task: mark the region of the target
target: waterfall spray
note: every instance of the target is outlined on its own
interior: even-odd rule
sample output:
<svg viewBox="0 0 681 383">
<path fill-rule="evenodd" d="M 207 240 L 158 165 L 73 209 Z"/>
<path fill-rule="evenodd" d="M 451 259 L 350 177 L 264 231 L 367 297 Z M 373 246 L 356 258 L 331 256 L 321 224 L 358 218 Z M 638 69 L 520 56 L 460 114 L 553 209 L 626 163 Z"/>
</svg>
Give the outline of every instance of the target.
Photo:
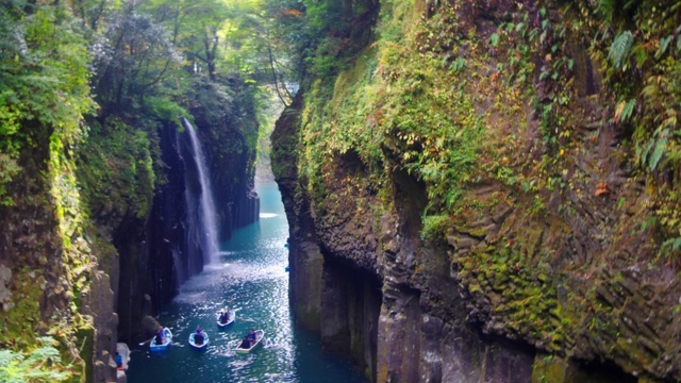
<svg viewBox="0 0 681 383">
<path fill-rule="evenodd" d="M 211 263 L 214 259 L 218 251 L 218 232 L 216 214 L 216 210 L 212 194 L 211 184 L 204 154 L 194 128 L 189 121 L 183 118 L 182 121 L 190 136 L 194 160 L 198 171 L 199 181 L 201 189 L 201 194 L 199 197 L 198 213 L 199 217 L 198 223 L 202 226 L 200 232 L 202 234 L 201 245 L 204 255 L 204 263 Z"/>
</svg>

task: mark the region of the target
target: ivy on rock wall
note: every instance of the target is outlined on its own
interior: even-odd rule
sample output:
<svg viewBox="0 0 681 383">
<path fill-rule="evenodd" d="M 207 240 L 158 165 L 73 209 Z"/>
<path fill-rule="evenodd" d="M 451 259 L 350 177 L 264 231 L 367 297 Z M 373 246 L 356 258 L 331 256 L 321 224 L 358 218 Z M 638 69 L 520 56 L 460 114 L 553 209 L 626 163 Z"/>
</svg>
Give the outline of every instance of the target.
<svg viewBox="0 0 681 383">
<path fill-rule="evenodd" d="M 485 48 L 481 42 L 456 32 L 462 27 L 452 8 L 444 8 L 425 24 L 410 4 L 382 3 L 382 18 L 379 29 L 380 39 L 360 52 L 351 67 L 338 75 L 335 84 L 318 80 L 312 85 L 303 117 L 304 130 L 301 137 L 304 148 L 304 160 L 300 161 L 301 173 L 310 179 L 310 186 L 317 189 L 312 196 L 323 196 L 321 183 L 333 157 L 353 150 L 358 153 L 364 165 L 377 176 L 393 167 L 395 160 L 408 172 L 427 183 L 430 202 L 425 217 L 424 236 L 429 237 L 435 229 L 445 227 L 450 216 L 458 213 L 462 207 L 477 203 L 464 195 L 465 185 L 492 170 L 497 155 L 492 149 L 493 141 L 483 142 L 482 135 L 488 121 L 500 118 L 498 114 L 480 107 L 479 101 L 493 89 L 481 89 L 477 81 L 484 79 L 478 71 L 486 70 Z M 510 105 L 522 97 L 516 88 L 527 83 L 527 69 L 520 68 L 515 77 L 509 80 L 509 90 L 497 94 L 497 105 L 506 104 L 509 108 L 498 113 L 517 115 L 521 109 Z M 378 177 L 374 182 L 377 189 L 387 187 L 388 183 Z M 466 51 L 456 46 L 456 42 L 464 43 Z M 447 36 L 448 41 L 438 41 L 439 36 Z"/>
<path fill-rule="evenodd" d="M 377 230 L 381 214 L 392 211 L 399 215 L 410 208 L 394 202 L 404 186 L 397 181 L 407 175 L 424 188 L 426 199 L 417 216 L 406 214 L 404 225 L 416 226 L 422 245 L 446 248 L 453 277 L 463 287 L 469 321 L 492 333 L 527 342 L 542 351 L 589 360 L 600 358 L 611 360 L 627 373 L 665 379 L 679 379 L 681 368 L 676 340 L 681 327 L 674 313 L 678 311 L 679 202 L 678 139 L 679 18 L 680 2 L 606 1 L 541 2 L 381 1 L 377 27 L 365 29 L 367 38 L 349 38 L 342 26 L 359 24 L 377 9 L 372 2 L 349 1 L 345 19 L 338 14 L 326 21 L 313 15 L 331 10 L 338 2 L 317 3 L 307 8 L 310 25 L 329 34 L 315 42 L 316 49 L 308 57 L 297 145 L 297 169 L 305 194 L 310 196 L 316 231 L 324 241 L 324 231 L 364 215 Z M 420 288 L 427 288 L 428 260 L 418 255 L 404 266 L 414 273 L 409 280 Z M 348 217 L 348 206 L 356 208 L 354 217 Z M 322 243 L 332 253 L 332 243 Z"/>
<path fill-rule="evenodd" d="M 144 218 L 150 210 L 155 183 L 154 159 L 151 154 L 151 149 L 157 147 L 158 143 L 152 145 L 147 132 L 135 129 L 119 120 L 112 118 L 101 124 L 96 121 L 89 124 L 88 134 L 93 138 L 107 137 L 107 140 L 86 140 L 80 146 L 81 164 L 79 171 L 79 180 L 87 197 L 91 217 L 103 222 L 117 222 L 127 215 Z"/>
<path fill-rule="evenodd" d="M 609 111 L 609 122 L 632 130 L 631 140 L 635 147 L 635 160 L 645 170 L 655 201 L 654 213 L 650 222 L 659 228 L 666 239 L 661 250 L 670 262 L 677 263 L 681 244 L 681 223 L 679 213 L 679 192 L 681 153 L 678 115 L 681 102 L 681 90 L 679 80 L 681 76 L 681 15 L 681 1 L 667 1 L 655 3 L 634 1 L 624 4 L 614 1 L 601 1 L 596 4 L 577 3 L 570 15 L 575 32 L 585 27 L 591 36 L 598 36 L 590 44 L 591 56 L 600 67 L 612 106 Z M 583 42 L 589 36 L 581 33 L 580 36 Z"/>
</svg>

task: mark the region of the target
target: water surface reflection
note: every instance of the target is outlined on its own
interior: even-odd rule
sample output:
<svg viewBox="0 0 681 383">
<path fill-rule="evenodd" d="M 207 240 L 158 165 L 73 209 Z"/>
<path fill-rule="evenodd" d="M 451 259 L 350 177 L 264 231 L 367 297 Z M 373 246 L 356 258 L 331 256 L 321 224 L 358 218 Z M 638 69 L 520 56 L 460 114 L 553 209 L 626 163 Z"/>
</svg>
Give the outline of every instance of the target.
<svg viewBox="0 0 681 383">
<path fill-rule="evenodd" d="M 261 197 L 260 222 L 235 231 L 232 239 L 222 244 L 215 263 L 205 267 L 204 272 L 183 284 L 179 295 L 159 317 L 159 321 L 174 332 L 173 346 L 164 355 L 149 355 L 148 347 L 133 349 L 128 378 L 129 383 L 252 382 L 330 383 L 362 383 L 366 381 L 352 368 L 350 361 L 323 354 L 318 338 L 295 328 L 288 301 L 287 250 L 284 246 L 288 235 L 288 229 L 279 191 L 274 183 L 258 185 L 258 192 Z M 233 351 L 249 328 L 265 329 L 266 335 L 263 345 L 249 354 L 237 354 Z M 205 351 L 193 350 L 187 343 L 188 337 L 198 324 L 207 331 L 211 340 Z M 236 309 L 236 322 L 225 329 L 220 329 L 215 322 L 216 312 L 227 305 Z"/>
</svg>

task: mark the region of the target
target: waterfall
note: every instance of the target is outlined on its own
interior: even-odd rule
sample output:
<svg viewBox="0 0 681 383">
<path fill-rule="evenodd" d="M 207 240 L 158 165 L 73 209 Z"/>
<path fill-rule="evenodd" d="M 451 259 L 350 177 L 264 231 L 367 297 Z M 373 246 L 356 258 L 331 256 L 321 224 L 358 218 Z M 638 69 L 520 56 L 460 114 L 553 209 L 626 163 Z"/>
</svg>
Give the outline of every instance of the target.
<svg viewBox="0 0 681 383">
<path fill-rule="evenodd" d="M 197 242 L 201 249 L 203 254 L 204 264 L 212 262 L 218 251 L 218 232 L 216 214 L 216 210 L 212 195 L 210 178 L 202 148 L 195 131 L 193 127 L 189 121 L 183 118 L 182 120 L 191 140 L 192 155 L 196 166 L 198 185 L 197 195 L 187 186 L 186 198 L 190 225 L 195 221 L 196 229 L 192 228 L 188 231 L 193 232 L 190 239 Z"/>
</svg>

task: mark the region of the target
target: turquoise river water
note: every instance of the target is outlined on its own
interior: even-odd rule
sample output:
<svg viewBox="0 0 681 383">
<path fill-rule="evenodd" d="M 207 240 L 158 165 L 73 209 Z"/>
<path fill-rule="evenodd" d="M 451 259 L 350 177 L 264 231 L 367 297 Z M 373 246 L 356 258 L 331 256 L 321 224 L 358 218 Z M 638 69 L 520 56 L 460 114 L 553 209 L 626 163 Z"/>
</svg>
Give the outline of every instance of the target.
<svg viewBox="0 0 681 383">
<path fill-rule="evenodd" d="M 348 360 L 324 354 L 318 337 L 296 328 L 288 299 L 287 250 L 284 246 L 288 235 L 288 227 L 279 191 L 275 183 L 264 183 L 257 186 L 261 201 L 260 221 L 235 231 L 232 239 L 221 244 L 219 261 L 205 267 L 203 272 L 186 282 L 173 302 L 161 312 L 157 321 L 173 330 L 173 342 L 169 350 L 159 355 L 149 353 L 147 343 L 144 347 L 133 345 L 128 374 L 128 383 L 215 383 L 219 382 L 362 383 L 366 382 Z M 264 343 L 249 354 L 235 354 L 234 349 L 250 328 L 265 330 Z M 210 343 L 203 352 L 193 349 L 187 344 L 188 336 L 200 324 L 210 337 Z M 219 329 L 216 323 L 216 312 L 227 304 L 237 310 L 235 323 L 224 329 Z"/>
</svg>

